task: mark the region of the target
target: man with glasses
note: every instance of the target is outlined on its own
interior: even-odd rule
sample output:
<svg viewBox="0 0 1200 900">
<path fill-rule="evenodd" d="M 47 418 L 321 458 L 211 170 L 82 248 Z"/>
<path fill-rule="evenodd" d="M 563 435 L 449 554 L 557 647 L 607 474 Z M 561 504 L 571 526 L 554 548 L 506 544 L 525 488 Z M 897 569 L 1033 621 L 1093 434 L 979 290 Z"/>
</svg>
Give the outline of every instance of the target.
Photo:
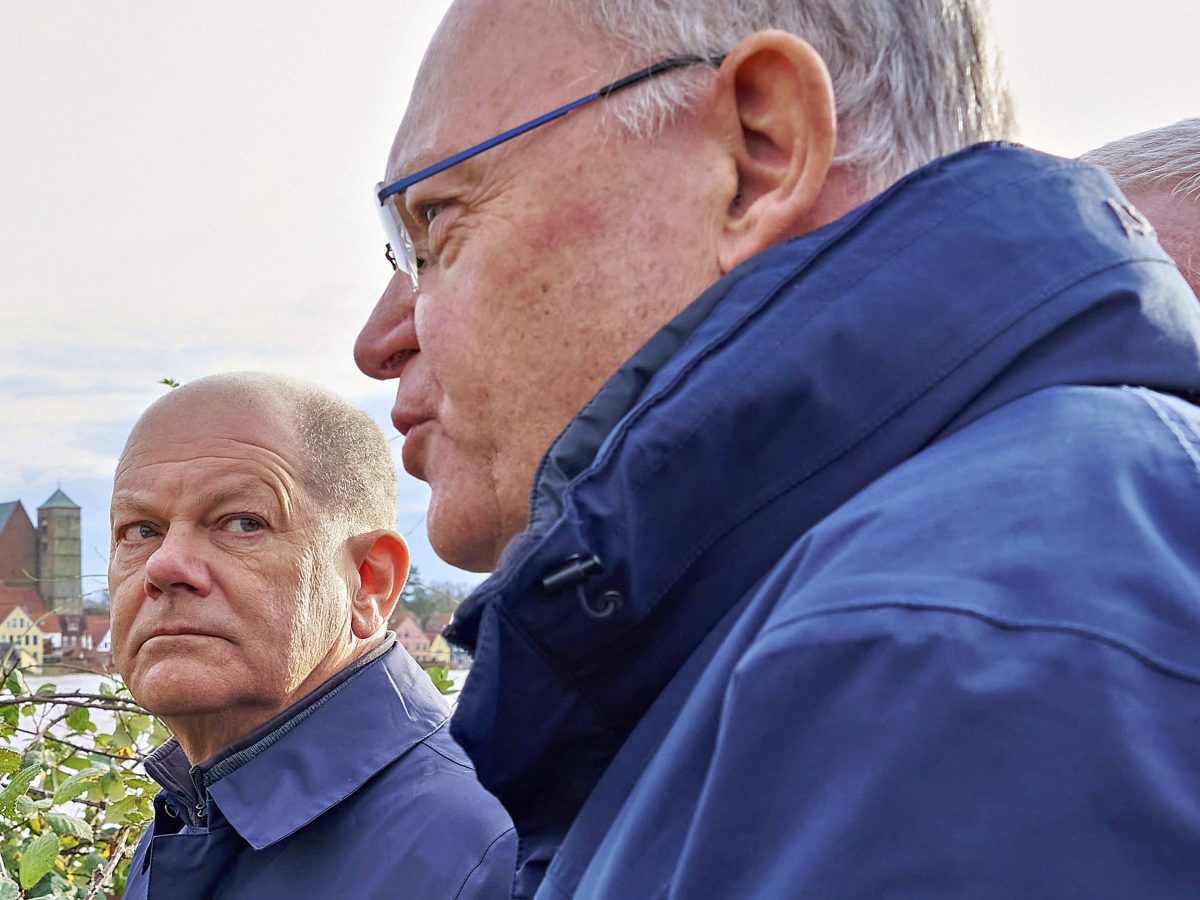
<svg viewBox="0 0 1200 900">
<path fill-rule="evenodd" d="M 1002 143 L 1010 122 L 976 0 L 662 0 L 456 0 L 430 46 L 372 204 L 383 213 L 394 273 L 356 343 L 356 362 L 370 376 L 399 381 L 393 413 L 407 470 L 430 483 L 429 537 L 447 561 L 493 574 L 461 608 L 449 636 L 476 656 L 451 729 L 521 834 L 515 895 L 541 898 L 1184 897 L 1200 882 L 1200 674 L 1192 661 L 1200 630 L 1200 410 L 1200 314 L 1177 273 L 1102 172 Z"/>
</svg>

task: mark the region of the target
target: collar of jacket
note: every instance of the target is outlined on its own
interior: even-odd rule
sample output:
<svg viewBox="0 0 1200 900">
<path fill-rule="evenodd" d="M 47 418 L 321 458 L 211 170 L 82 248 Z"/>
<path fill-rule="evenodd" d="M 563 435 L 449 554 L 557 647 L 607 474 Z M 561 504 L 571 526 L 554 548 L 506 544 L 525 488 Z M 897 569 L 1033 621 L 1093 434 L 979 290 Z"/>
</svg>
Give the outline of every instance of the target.
<svg viewBox="0 0 1200 900">
<path fill-rule="evenodd" d="M 214 803 L 222 815 L 246 842 L 258 851 L 290 835 L 357 791 L 366 781 L 442 726 L 449 713 L 427 676 L 391 636 L 380 647 L 242 741 L 191 769 L 174 738 L 158 749 L 146 763 L 146 770 L 169 792 L 192 806 Z"/>
<path fill-rule="evenodd" d="M 837 222 L 764 252 L 725 277 L 654 338 L 612 378 L 551 447 L 535 480 L 529 530 L 511 543 L 497 571 L 460 608 L 448 636 L 474 653 L 474 666 L 450 726 L 486 787 L 501 799 L 519 827 L 526 863 L 536 834 L 560 836 L 632 727 L 718 621 L 804 532 L 854 493 L 928 444 L 1006 402 L 1052 384 L 1140 384 L 1184 395 L 1200 391 L 1197 303 L 1158 244 L 1115 212 L 1124 199 L 1107 175 L 1092 167 L 1004 144 L 985 144 L 933 162 Z"/>
</svg>

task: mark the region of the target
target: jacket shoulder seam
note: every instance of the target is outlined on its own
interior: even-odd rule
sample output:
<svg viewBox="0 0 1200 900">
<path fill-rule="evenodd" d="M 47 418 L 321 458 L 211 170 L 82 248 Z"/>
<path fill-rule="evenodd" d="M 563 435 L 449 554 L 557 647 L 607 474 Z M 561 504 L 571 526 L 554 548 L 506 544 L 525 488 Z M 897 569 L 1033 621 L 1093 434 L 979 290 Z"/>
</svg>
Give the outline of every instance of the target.
<svg viewBox="0 0 1200 900">
<path fill-rule="evenodd" d="M 435 731 L 420 741 L 420 744 L 439 756 L 458 767 L 469 772 L 474 772 L 473 767 L 454 758 L 429 742 L 429 738 L 437 731 Z"/>
<path fill-rule="evenodd" d="M 1200 434 L 1196 433 L 1195 428 L 1185 421 L 1181 423 L 1176 421 L 1176 417 L 1172 415 L 1162 397 L 1155 392 L 1141 387 L 1126 386 L 1122 389 L 1137 397 L 1145 403 L 1174 437 L 1191 463 L 1196 473 L 1200 476 L 1200 451 L 1184 430 L 1186 428 L 1194 434 L 1196 442 L 1200 444 Z"/>
</svg>

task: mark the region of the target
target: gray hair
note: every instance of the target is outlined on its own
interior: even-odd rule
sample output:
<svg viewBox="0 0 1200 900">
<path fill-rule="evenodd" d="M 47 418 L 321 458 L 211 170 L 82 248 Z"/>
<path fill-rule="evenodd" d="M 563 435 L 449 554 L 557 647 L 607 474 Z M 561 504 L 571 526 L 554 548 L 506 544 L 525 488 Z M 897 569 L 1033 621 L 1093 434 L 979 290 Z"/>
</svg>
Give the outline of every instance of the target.
<svg viewBox="0 0 1200 900">
<path fill-rule="evenodd" d="M 676 54 L 723 54 L 753 32 L 769 29 L 785 30 L 807 40 L 824 60 L 831 74 L 838 114 L 839 138 L 835 163 L 856 169 L 869 190 L 876 191 L 929 161 L 978 141 L 1007 138 L 1014 125 L 1010 100 L 986 36 L 987 0 L 651 0 L 556 0 L 586 27 L 596 31 L 629 59 L 647 63 Z M 650 137 L 696 99 L 712 74 L 693 69 L 665 78 L 657 78 L 611 103 L 612 113 L 633 135 Z"/>
<path fill-rule="evenodd" d="M 1146 131 L 1116 140 L 1082 155 L 1080 159 L 1108 170 L 1121 187 L 1159 184 L 1170 188 L 1171 196 L 1200 197 L 1200 118 L 1188 118 L 1167 126 Z"/>
<path fill-rule="evenodd" d="M 315 384 L 303 380 L 259 372 L 235 372 L 200 378 L 172 391 L 154 405 L 182 400 L 197 392 L 216 392 L 236 403 L 278 402 L 290 417 L 303 457 L 298 460 L 288 460 L 298 465 L 300 480 L 325 511 L 325 524 L 335 524 L 356 532 L 394 528 L 396 515 L 396 477 L 388 443 L 374 419 L 339 396 Z"/>
</svg>

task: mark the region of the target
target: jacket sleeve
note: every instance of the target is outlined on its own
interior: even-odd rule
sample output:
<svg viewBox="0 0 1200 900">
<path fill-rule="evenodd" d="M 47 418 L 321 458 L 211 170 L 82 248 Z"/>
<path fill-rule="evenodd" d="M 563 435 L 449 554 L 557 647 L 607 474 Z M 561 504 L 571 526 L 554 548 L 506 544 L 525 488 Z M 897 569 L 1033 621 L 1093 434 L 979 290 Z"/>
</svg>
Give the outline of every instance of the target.
<svg viewBox="0 0 1200 900">
<path fill-rule="evenodd" d="M 515 829 L 510 828 L 498 836 L 488 847 L 478 863 L 471 871 L 455 895 L 455 900 L 508 900 L 511 896 L 516 863 L 517 839 Z"/>
<path fill-rule="evenodd" d="M 1171 669 L 1105 635 L 997 620 L 967 609 L 899 603 L 802 616 L 762 633 L 735 671 L 725 695 L 718 739 L 669 895 L 674 898 L 933 898 L 1179 898 L 1196 896 L 1200 868 L 1200 690 L 1193 675 Z"/>
</svg>

